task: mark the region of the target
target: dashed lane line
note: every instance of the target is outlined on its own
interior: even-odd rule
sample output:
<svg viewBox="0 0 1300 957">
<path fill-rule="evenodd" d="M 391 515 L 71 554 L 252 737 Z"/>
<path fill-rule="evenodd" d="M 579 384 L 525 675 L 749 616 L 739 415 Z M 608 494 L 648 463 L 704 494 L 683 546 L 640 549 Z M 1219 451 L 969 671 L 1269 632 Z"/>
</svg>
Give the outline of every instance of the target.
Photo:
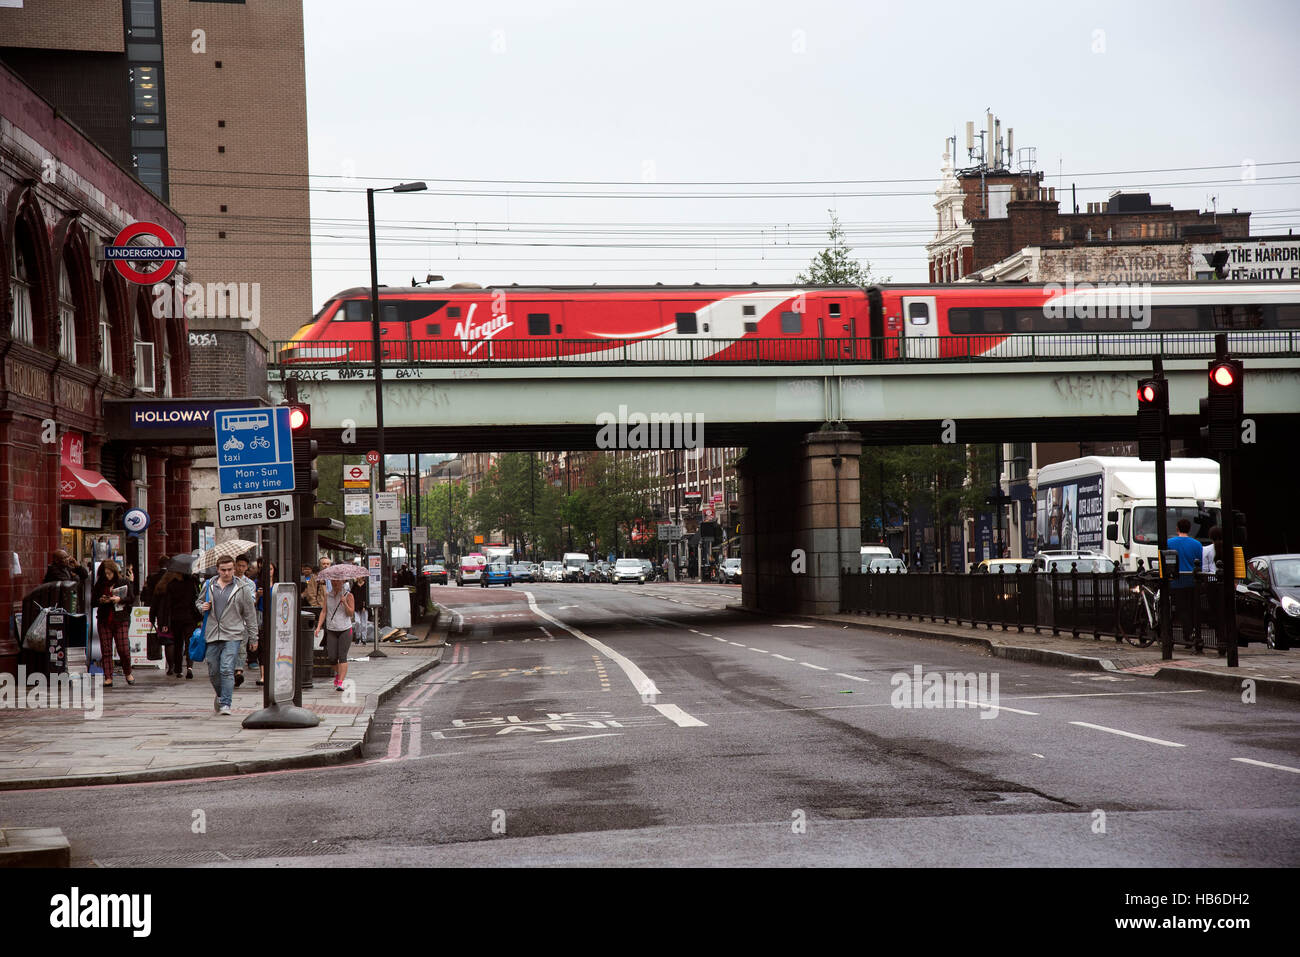
<svg viewBox="0 0 1300 957">
<path fill-rule="evenodd" d="M 823 671 L 828 671 L 829 669 L 825 667 L 813 664 L 806 662 L 798 662 L 803 666 L 813 669 Z"/>
<path fill-rule="evenodd" d="M 1039 713 L 984 702 L 974 701 L 958 697 L 954 697 L 954 702 L 967 707 L 978 708 L 987 708 L 996 711 L 1007 711 L 1019 714 L 1033 716 L 1038 716 Z"/>
<path fill-rule="evenodd" d="M 747 647 L 741 643 L 732 641 L 728 641 L 727 643 L 738 647 L 745 648 L 743 647 Z"/>
<path fill-rule="evenodd" d="M 1131 732 L 1085 722 L 1071 721 L 1070 724 L 1102 731 L 1168 747 L 1174 747 L 1181 748 L 1186 746 L 1182 744 L 1146 736 Z"/>
<path fill-rule="evenodd" d="M 766 650 L 756 648 L 751 646 L 749 650 L 762 654 L 769 654 Z"/>
<path fill-rule="evenodd" d="M 1292 767 L 1245 758 L 1232 758 L 1233 761 L 1257 766 L 1300 774 L 1300 768 Z"/>
<path fill-rule="evenodd" d="M 782 660 L 790 662 L 794 661 L 795 659 L 776 653 L 772 653 L 772 657 Z"/>
<path fill-rule="evenodd" d="M 845 673 L 836 673 L 837 676 L 852 680 L 863 682 L 868 682 L 869 679 Z"/>
</svg>

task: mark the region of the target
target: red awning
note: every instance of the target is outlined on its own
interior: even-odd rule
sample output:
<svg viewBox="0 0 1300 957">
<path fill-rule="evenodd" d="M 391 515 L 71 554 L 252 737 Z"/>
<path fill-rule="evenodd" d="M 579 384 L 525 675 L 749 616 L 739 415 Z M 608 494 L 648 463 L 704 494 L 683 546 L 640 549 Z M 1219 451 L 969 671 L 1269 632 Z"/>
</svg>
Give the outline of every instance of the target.
<svg viewBox="0 0 1300 957">
<path fill-rule="evenodd" d="M 99 473 L 92 470 L 71 465 L 62 461 L 60 469 L 60 498 L 72 500 L 127 504 L 127 500 Z"/>
</svg>

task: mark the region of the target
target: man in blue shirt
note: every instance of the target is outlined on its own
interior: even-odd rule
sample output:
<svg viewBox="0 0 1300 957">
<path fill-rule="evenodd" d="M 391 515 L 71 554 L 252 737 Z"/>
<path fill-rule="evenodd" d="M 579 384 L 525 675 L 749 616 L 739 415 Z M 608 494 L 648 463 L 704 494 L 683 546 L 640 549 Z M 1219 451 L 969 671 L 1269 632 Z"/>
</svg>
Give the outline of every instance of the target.
<svg viewBox="0 0 1300 957">
<path fill-rule="evenodd" d="M 1177 521 L 1177 536 L 1168 540 L 1166 548 L 1178 552 L 1179 576 L 1171 585 L 1171 594 L 1175 607 L 1175 616 L 1182 625 L 1182 631 L 1185 640 L 1195 632 L 1193 641 L 1195 653 L 1202 654 L 1203 646 L 1199 630 L 1194 628 L 1195 608 L 1194 572 L 1203 559 L 1203 549 L 1199 541 L 1190 537 L 1191 521 L 1185 517 Z"/>
</svg>

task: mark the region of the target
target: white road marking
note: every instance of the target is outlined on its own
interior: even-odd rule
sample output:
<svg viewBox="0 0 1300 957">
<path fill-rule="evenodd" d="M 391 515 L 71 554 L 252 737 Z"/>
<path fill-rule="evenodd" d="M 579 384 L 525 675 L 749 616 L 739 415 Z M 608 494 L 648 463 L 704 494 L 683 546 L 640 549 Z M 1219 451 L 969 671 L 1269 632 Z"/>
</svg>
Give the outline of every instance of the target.
<svg viewBox="0 0 1300 957">
<path fill-rule="evenodd" d="M 751 646 L 749 650 L 759 653 L 764 654 L 768 654 L 768 652 L 764 650 L 752 647 Z"/>
<path fill-rule="evenodd" d="M 715 640 L 725 643 L 728 641 L 723 638 L 716 636 L 710 635 L 706 637 L 712 638 Z"/>
<path fill-rule="evenodd" d="M 1121 730 L 1084 722 L 1072 721 L 1071 724 L 1102 731 L 1169 747 L 1185 747 L 1185 745 Z"/>
<path fill-rule="evenodd" d="M 680 727 L 707 727 L 707 724 L 690 715 L 674 704 L 653 704 L 653 708 Z"/>
<path fill-rule="evenodd" d="M 656 695 L 660 693 L 652 680 L 634 663 L 621 654 L 599 641 L 553 617 L 539 608 L 532 593 L 524 591 L 533 612 L 572 634 L 599 652 L 617 663 L 633 685 L 638 694 L 643 696 Z"/>
<path fill-rule="evenodd" d="M 798 662 L 803 666 L 808 667 L 812 669 L 824 671 L 828 671 L 828 668 L 822 666 L 818 666 L 807 662 Z"/>
<path fill-rule="evenodd" d="M 622 732 L 608 732 L 600 734 L 575 736 L 559 738 L 542 739 L 543 743 L 557 743 L 578 740 L 585 740 L 610 736 L 621 736 Z"/>
<path fill-rule="evenodd" d="M 868 682 L 868 679 L 858 676 L 848 674 L 844 673 L 836 673 L 837 676 L 853 680 L 864 682 Z"/>
<path fill-rule="evenodd" d="M 1028 711 L 987 703 L 954 697 L 954 702 L 958 702 L 968 707 L 980 707 L 987 708 L 998 711 L 1008 711 L 1019 714 L 1033 716 L 1037 716 L 1039 713 Z"/>
<path fill-rule="evenodd" d="M 745 646 L 741 643 L 736 642 L 732 641 L 728 641 L 728 643 L 735 646 L 744 648 Z"/>
<path fill-rule="evenodd" d="M 1293 773 L 1300 773 L 1300 768 L 1296 768 L 1287 766 L 1243 758 L 1233 758 L 1234 761 L 1272 769 L 1287 771 Z"/>
<path fill-rule="evenodd" d="M 1044 758 L 1044 755 L 1037 753 L 1031 753 L 1031 755 L 1037 758 Z"/>
<path fill-rule="evenodd" d="M 796 659 L 775 653 L 773 653 L 772 657 L 786 661 L 793 661 Z"/>
<path fill-rule="evenodd" d="M 1183 694 L 1204 693 L 1204 689 L 1187 689 L 1185 690 L 1151 691 L 1129 692 L 1085 693 L 1070 693 L 1035 695 L 1023 695 L 1015 696 L 1015 700 L 1029 700 L 1059 698 L 1109 696 Z"/>
<path fill-rule="evenodd" d="M 787 628 L 810 629 L 814 627 L 814 626 L 806 624 L 777 624 L 772 627 Z"/>
</svg>

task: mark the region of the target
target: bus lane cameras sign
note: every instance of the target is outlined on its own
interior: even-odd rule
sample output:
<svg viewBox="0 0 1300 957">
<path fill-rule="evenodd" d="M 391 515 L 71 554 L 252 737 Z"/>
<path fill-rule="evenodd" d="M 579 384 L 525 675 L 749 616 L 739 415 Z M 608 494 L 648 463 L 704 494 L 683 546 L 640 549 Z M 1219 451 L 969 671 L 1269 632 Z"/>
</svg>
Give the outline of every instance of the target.
<svg viewBox="0 0 1300 957">
<path fill-rule="evenodd" d="M 257 407 L 253 408 L 220 410 L 214 414 L 220 495 L 269 494 L 291 492 L 294 488 L 292 436 L 288 407 Z"/>
</svg>

